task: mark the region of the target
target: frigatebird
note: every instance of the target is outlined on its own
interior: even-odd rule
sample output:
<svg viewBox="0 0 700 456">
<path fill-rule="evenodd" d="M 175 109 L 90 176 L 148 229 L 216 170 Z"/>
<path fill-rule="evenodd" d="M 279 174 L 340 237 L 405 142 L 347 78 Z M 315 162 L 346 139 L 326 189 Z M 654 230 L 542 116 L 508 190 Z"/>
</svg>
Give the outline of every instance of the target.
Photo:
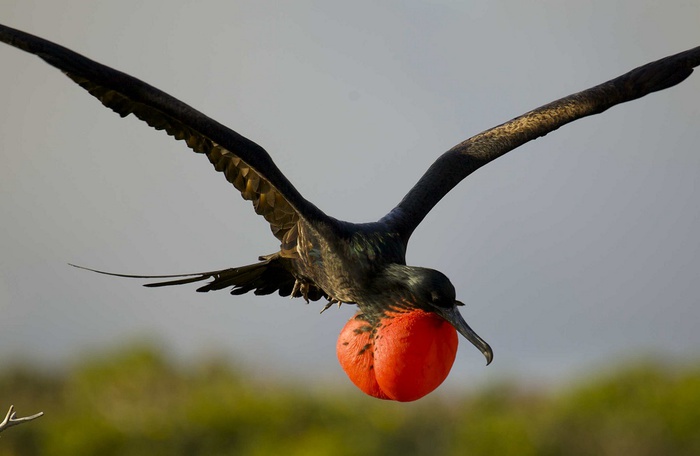
<svg viewBox="0 0 700 456">
<path fill-rule="evenodd" d="M 183 141 L 194 151 L 206 155 L 211 162 L 270 225 L 273 234 L 280 242 L 280 251 L 259 257 L 258 264 L 193 274 L 149 276 L 97 272 L 125 277 L 168 280 L 145 284 L 153 287 L 175 285 L 211 280 L 196 290 L 204 292 L 229 288 L 234 296 L 252 291 L 259 296 L 273 293 L 310 300 L 328 299 L 328 306 L 334 303 L 356 304 L 359 309 L 341 332 L 337 345 L 338 358 L 349 377 L 365 393 L 380 398 L 401 401 L 417 400 L 438 387 L 447 376 L 455 359 L 458 331 L 484 354 L 488 365 L 494 357 L 491 347 L 471 329 L 459 312 L 455 288 L 445 275 L 433 269 L 406 265 L 405 254 L 409 237 L 429 212 L 457 183 L 484 165 L 527 142 L 580 118 L 602 112 L 614 106 L 675 85 L 687 78 L 700 63 L 700 46 L 645 65 L 607 82 L 554 101 L 465 140 L 440 156 L 393 210 L 376 222 L 359 224 L 341 221 L 329 216 L 301 196 L 262 147 L 171 96 L 131 76 L 98 63 L 44 39 L 0 25 L 0 40 L 37 56 L 57 68 L 120 116 L 134 115 L 151 126 Z"/>
</svg>

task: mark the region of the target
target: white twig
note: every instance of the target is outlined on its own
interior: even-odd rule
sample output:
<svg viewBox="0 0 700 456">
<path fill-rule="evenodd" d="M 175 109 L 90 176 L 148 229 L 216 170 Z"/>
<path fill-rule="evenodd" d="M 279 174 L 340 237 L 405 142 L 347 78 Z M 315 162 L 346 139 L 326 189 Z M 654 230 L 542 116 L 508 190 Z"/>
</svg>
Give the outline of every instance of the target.
<svg viewBox="0 0 700 456">
<path fill-rule="evenodd" d="M 26 417 L 17 418 L 14 411 L 14 407 L 15 406 L 11 405 L 4 420 L 0 424 L 0 432 L 1 432 L 10 427 L 16 425 L 33 420 L 43 415 L 43 412 L 40 412 L 34 415 Z"/>
</svg>

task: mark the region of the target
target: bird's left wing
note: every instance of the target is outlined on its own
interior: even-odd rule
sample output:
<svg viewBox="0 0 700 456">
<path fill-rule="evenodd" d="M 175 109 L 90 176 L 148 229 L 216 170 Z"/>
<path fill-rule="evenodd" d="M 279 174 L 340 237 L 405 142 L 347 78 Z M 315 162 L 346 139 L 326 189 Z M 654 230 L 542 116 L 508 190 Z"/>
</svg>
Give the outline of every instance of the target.
<svg viewBox="0 0 700 456">
<path fill-rule="evenodd" d="M 583 117 L 601 113 L 615 105 L 633 100 L 673 86 L 685 80 L 700 63 L 700 46 L 637 68 L 623 75 L 594 87 L 565 97 L 540 107 L 500 125 L 485 131 L 457 145 L 439 157 L 401 201 L 383 220 L 407 243 L 410 235 L 431 209 L 453 188 L 463 179 L 479 168 L 527 142 L 547 134 L 566 124 Z"/>
<path fill-rule="evenodd" d="M 234 185 L 245 199 L 252 201 L 255 211 L 268 221 L 275 236 L 281 241 L 301 216 L 308 220 L 328 219 L 320 210 L 303 198 L 276 166 L 266 151 L 260 146 L 162 91 L 126 74 L 98 63 L 54 43 L 18 30 L 0 25 L 0 41 L 36 55 L 60 70 L 108 107 L 123 117 L 133 114 L 155 129 L 163 130 L 178 140 L 184 140 L 193 151 L 206 154 L 217 171 L 223 172 L 228 181 Z"/>
</svg>

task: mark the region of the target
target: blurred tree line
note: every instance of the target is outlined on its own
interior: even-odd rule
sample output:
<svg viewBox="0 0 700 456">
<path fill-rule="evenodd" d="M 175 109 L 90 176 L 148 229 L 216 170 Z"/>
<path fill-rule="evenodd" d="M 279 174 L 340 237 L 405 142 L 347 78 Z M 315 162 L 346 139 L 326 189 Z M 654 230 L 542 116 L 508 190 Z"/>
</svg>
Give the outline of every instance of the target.
<svg viewBox="0 0 700 456">
<path fill-rule="evenodd" d="M 434 394 L 413 404 L 392 403 L 369 398 L 357 391 L 320 389 L 313 385 L 287 384 L 252 378 L 226 360 L 209 359 L 196 365 L 183 366 L 169 361 L 160 351 L 146 344 L 90 357 L 62 372 L 47 372 L 31 366 L 4 366 L 0 371 L 0 407 L 3 411 L 13 402 L 20 415 L 44 411 L 46 416 L 0 434 L 0 454 L 5 455 L 252 455 L 404 455 L 417 454 L 446 455 L 700 455 L 700 363 L 682 368 L 644 362 L 561 391 L 524 391 L 516 385 L 499 384 L 468 395 L 448 397 Z"/>
</svg>

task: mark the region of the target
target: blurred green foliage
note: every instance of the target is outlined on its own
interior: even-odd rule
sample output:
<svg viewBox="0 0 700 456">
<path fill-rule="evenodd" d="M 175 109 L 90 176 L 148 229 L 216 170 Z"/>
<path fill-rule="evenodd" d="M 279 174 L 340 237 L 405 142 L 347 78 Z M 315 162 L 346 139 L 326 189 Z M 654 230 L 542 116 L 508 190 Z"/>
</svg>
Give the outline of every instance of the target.
<svg viewBox="0 0 700 456">
<path fill-rule="evenodd" d="M 311 385 L 287 385 L 248 376 L 227 361 L 212 359 L 187 367 L 170 362 L 161 352 L 145 344 L 93 356 L 59 373 L 25 366 L 4 366 L 0 374 L 0 414 L 13 403 L 21 416 L 43 410 L 46 416 L 0 434 L 0 455 L 19 455 L 259 455 L 473 455 L 700 455 L 700 366 L 677 368 L 652 363 L 638 364 L 561 391 L 524 391 L 515 385 L 499 384 L 471 394 L 457 397 L 434 395 L 411 404 L 398 404 L 365 397 L 360 392 L 331 391 Z"/>
</svg>

